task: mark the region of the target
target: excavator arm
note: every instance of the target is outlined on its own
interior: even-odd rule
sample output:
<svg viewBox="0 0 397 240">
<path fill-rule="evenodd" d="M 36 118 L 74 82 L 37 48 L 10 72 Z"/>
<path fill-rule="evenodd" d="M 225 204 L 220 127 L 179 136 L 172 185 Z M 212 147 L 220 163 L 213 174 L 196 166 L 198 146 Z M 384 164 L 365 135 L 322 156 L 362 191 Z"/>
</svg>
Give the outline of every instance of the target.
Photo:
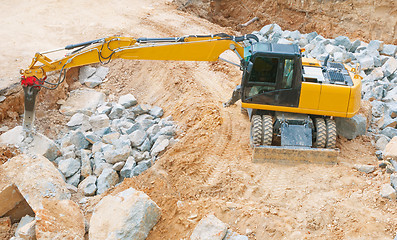
<svg viewBox="0 0 397 240">
<path fill-rule="evenodd" d="M 25 108 L 24 121 L 23 125 L 25 129 L 30 130 L 33 126 L 36 95 L 42 87 L 49 89 L 55 89 L 62 83 L 65 77 L 66 70 L 72 67 L 82 66 L 99 62 L 105 64 L 116 58 L 144 60 L 164 60 L 187 61 L 214 61 L 218 60 L 220 54 L 229 49 L 235 52 L 242 61 L 244 54 L 244 48 L 243 41 L 259 41 L 255 35 L 250 34 L 239 37 L 232 36 L 222 33 L 214 35 L 192 35 L 183 37 L 171 38 L 146 38 L 116 37 L 110 37 L 98 39 L 92 41 L 69 45 L 63 48 L 41 53 L 36 53 L 29 67 L 20 71 L 21 77 L 21 83 L 24 89 L 25 97 Z M 56 60 L 52 60 L 45 55 L 59 50 L 73 50 L 63 58 Z M 54 82 L 47 81 L 47 72 L 60 71 L 59 78 Z"/>
</svg>

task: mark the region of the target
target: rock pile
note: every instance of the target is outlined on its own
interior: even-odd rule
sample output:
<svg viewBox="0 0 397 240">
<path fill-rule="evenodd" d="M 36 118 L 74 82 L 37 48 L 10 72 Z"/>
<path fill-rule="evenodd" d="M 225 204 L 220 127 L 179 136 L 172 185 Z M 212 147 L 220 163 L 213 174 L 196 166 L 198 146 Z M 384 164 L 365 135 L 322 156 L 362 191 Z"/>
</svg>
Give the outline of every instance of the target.
<svg viewBox="0 0 397 240">
<path fill-rule="evenodd" d="M 62 155 L 53 160 L 56 164 L 68 183 L 83 191 L 86 196 L 101 194 L 124 179 L 139 175 L 150 167 L 156 161 L 156 157 L 175 141 L 174 136 L 176 128 L 174 123 L 170 117 L 162 119 L 163 111 L 159 106 L 151 107 L 147 105 L 139 105 L 135 97 L 131 93 L 120 97 L 118 102 L 103 102 L 91 113 L 83 111 L 76 111 L 67 124 L 70 131 L 57 141 L 59 144 Z"/>
<path fill-rule="evenodd" d="M 349 38 L 345 36 L 340 36 L 334 39 L 327 39 L 314 32 L 307 34 L 302 34 L 298 31 L 284 31 L 276 24 L 271 24 L 263 27 L 259 32 L 252 32 L 259 38 L 261 42 L 266 42 L 284 44 L 296 44 L 305 49 L 304 55 L 308 57 L 313 57 L 323 62 L 329 54 L 330 61 L 343 62 L 355 68 L 358 62 L 362 68 L 360 74 L 363 78 L 362 83 L 362 99 L 371 101 L 372 109 L 372 118 L 368 130 L 375 138 L 377 148 L 383 150 L 390 139 L 397 135 L 397 61 L 396 57 L 397 50 L 397 46 L 385 44 L 382 41 L 374 40 L 367 43 L 356 40 L 351 42 Z M 365 134 L 366 120 L 362 120 L 363 116 L 357 115 L 345 125 L 350 127 L 337 132 L 341 135 L 349 139 L 355 138 L 356 136 Z M 337 124 L 338 129 L 344 126 L 342 124 Z"/>
</svg>

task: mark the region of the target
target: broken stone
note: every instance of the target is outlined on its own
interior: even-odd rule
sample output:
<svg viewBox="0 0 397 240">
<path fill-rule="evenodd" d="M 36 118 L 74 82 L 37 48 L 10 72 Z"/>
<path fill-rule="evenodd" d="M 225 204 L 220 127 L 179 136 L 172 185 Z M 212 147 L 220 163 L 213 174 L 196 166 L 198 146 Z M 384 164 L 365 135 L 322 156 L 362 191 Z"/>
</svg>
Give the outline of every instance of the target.
<svg viewBox="0 0 397 240">
<path fill-rule="evenodd" d="M 84 135 L 81 131 L 75 131 L 70 133 L 70 143 L 74 145 L 76 149 L 77 150 L 84 149 L 88 148 L 89 144 L 89 141 L 87 141 Z"/>
<path fill-rule="evenodd" d="M 126 160 L 131 153 L 132 148 L 128 145 L 124 145 L 123 147 L 116 148 L 113 146 L 107 150 L 104 150 L 104 159 L 105 159 L 107 163 L 114 164 L 118 162 L 126 161 Z"/>
<path fill-rule="evenodd" d="M 80 182 L 80 178 L 81 176 L 80 171 L 77 171 L 74 175 L 68 178 L 67 177 L 66 183 L 67 183 L 75 187 L 77 187 Z"/>
<path fill-rule="evenodd" d="M 24 217 L 23 217 L 19 223 L 16 230 L 15 231 L 15 236 L 25 240 L 31 240 L 36 239 L 35 232 L 35 225 L 36 223 L 35 218 L 28 215 Z"/>
<path fill-rule="evenodd" d="M 397 190 L 397 173 L 393 173 L 392 175 L 391 173 L 390 180 L 391 184 L 394 189 Z"/>
<path fill-rule="evenodd" d="M 145 161 L 141 161 L 136 165 L 132 171 L 131 177 L 140 175 L 142 173 L 151 167 L 151 160 L 147 160 Z"/>
<path fill-rule="evenodd" d="M 381 52 L 382 54 L 387 55 L 393 57 L 394 57 L 397 51 L 397 46 L 395 45 L 384 44 L 383 50 Z"/>
<path fill-rule="evenodd" d="M 69 127 L 73 127 L 82 125 L 84 120 L 87 119 L 88 119 L 87 116 L 81 113 L 77 113 L 73 115 L 70 120 L 66 125 Z"/>
<path fill-rule="evenodd" d="M 131 94 L 125 94 L 127 95 L 120 96 L 118 103 L 119 104 L 123 106 L 125 108 L 129 108 L 136 105 L 137 103 L 137 101 L 135 97 Z"/>
<path fill-rule="evenodd" d="M 122 105 L 118 104 L 114 104 L 114 105 L 110 113 L 109 114 L 109 118 L 113 120 L 114 119 L 118 119 L 122 117 L 124 109 L 125 109 Z"/>
<path fill-rule="evenodd" d="M 39 133 L 32 133 L 32 136 L 27 136 L 25 131 L 24 131 L 22 126 L 18 126 L 4 133 L 0 137 L 0 143 L 9 144 L 15 145 L 21 148 L 22 152 L 33 154 L 42 155 L 52 161 L 61 155 L 61 151 L 55 143 L 55 142 L 43 135 Z"/>
<path fill-rule="evenodd" d="M 10 182 L 14 183 L 17 187 L 19 191 L 26 200 L 31 208 L 36 212 L 37 210 L 41 208 L 41 201 L 43 198 L 70 199 L 71 195 L 63 179 L 61 174 L 49 160 L 41 156 L 36 156 L 35 159 L 23 154 L 14 157 L 1 166 L 1 170 L 5 172 Z"/>
<path fill-rule="evenodd" d="M 67 178 L 75 174 L 80 168 L 80 161 L 76 159 L 70 158 L 69 159 L 61 160 L 59 163 L 58 168 L 66 178 Z"/>
<path fill-rule="evenodd" d="M 354 165 L 354 168 L 359 171 L 362 172 L 369 174 L 370 173 L 374 172 L 376 168 L 376 166 L 368 165 L 361 165 L 358 164 Z"/>
<path fill-rule="evenodd" d="M 133 147 L 137 147 L 141 145 L 145 140 L 147 137 L 147 136 L 146 132 L 140 129 L 137 130 L 133 132 L 129 135 L 129 138 Z"/>
<path fill-rule="evenodd" d="M 240 235 L 234 232 L 229 229 L 228 228 L 226 235 L 223 240 L 248 240 L 248 237 L 243 235 Z"/>
<path fill-rule="evenodd" d="M 203 240 L 208 239 L 217 240 L 221 240 L 226 236 L 227 230 L 228 229 L 227 225 L 213 215 L 212 214 L 200 220 L 193 232 L 190 238 L 192 240 Z"/>
<path fill-rule="evenodd" d="M 390 138 L 387 137 L 383 135 L 381 135 L 378 139 L 375 144 L 376 149 L 381 150 L 383 151 L 388 143 L 390 139 Z"/>
<path fill-rule="evenodd" d="M 102 79 L 96 75 L 94 75 L 90 77 L 84 81 L 84 83 L 86 86 L 90 88 L 94 88 L 99 85 L 102 84 Z"/>
<path fill-rule="evenodd" d="M 358 58 L 358 60 L 362 69 L 364 70 L 371 69 L 375 66 L 374 58 L 370 56 L 366 56 L 364 57 Z"/>
<path fill-rule="evenodd" d="M 100 114 L 98 115 L 94 115 L 89 118 L 89 121 L 94 131 L 95 131 L 106 128 L 110 126 L 110 121 L 109 117 L 105 114 Z"/>
<path fill-rule="evenodd" d="M 361 41 L 359 40 L 355 40 L 352 44 L 351 48 L 347 50 L 349 51 L 353 53 L 354 53 L 361 44 Z"/>
<path fill-rule="evenodd" d="M 101 79 L 102 80 L 104 80 L 109 71 L 109 68 L 108 67 L 100 66 L 96 69 L 95 75 Z"/>
<path fill-rule="evenodd" d="M 132 172 L 135 166 L 136 166 L 136 161 L 135 163 L 134 157 L 130 156 L 127 160 L 125 164 L 121 170 L 120 171 L 120 176 L 123 181 L 124 178 L 128 178 L 132 177 Z"/>
<path fill-rule="evenodd" d="M 386 128 L 380 131 L 380 133 L 386 136 L 391 139 L 396 136 L 397 136 L 397 129 L 395 128 L 390 127 L 386 127 Z"/>
<path fill-rule="evenodd" d="M 156 118 L 158 118 L 162 117 L 164 113 L 162 108 L 157 106 L 153 107 L 150 111 L 149 114 Z"/>
<path fill-rule="evenodd" d="M 143 142 L 141 146 L 138 147 L 138 150 L 143 151 L 141 152 L 150 151 L 151 147 L 152 147 L 151 142 L 147 137 L 144 142 Z"/>
<path fill-rule="evenodd" d="M 347 50 L 351 49 L 352 45 L 352 43 L 351 43 L 349 38 L 345 36 L 339 36 L 335 38 L 335 45 L 340 46 L 342 46 Z"/>
<path fill-rule="evenodd" d="M 125 239 L 144 240 L 148 236 L 149 232 L 156 224 L 160 218 L 161 212 L 160 208 L 144 193 L 131 188 L 126 190 L 115 195 L 109 195 L 104 197 L 96 206 L 90 221 L 89 238 L 92 239 Z"/>
<path fill-rule="evenodd" d="M 375 40 L 371 40 L 367 47 L 367 49 L 379 51 L 382 51 L 383 49 L 384 44 L 383 41 Z"/>
<path fill-rule="evenodd" d="M 361 135 L 365 135 L 366 131 L 366 118 L 362 114 L 358 114 L 351 118 L 335 118 L 336 122 L 336 126 L 338 135 L 342 136 L 348 139 L 353 139 Z"/>
<path fill-rule="evenodd" d="M 119 162 L 115 164 L 114 164 L 112 168 L 113 170 L 118 171 L 119 171 L 124 167 L 125 163 L 126 162 Z"/>
<path fill-rule="evenodd" d="M 396 136 L 391 139 L 391 140 L 386 146 L 383 152 L 383 155 L 385 159 L 390 159 L 397 160 L 397 136 Z"/>
<path fill-rule="evenodd" d="M 97 183 L 97 177 L 93 175 L 87 177 L 78 185 L 78 189 L 83 192 L 85 196 L 91 196 L 95 195 L 95 194 L 97 190 L 96 181 Z"/>
<path fill-rule="evenodd" d="M 88 78 L 92 76 L 96 72 L 96 68 L 89 66 L 84 66 L 79 69 L 79 82 L 82 84 L 84 84 L 84 81 Z"/>
<path fill-rule="evenodd" d="M 396 190 L 389 184 L 385 184 L 381 186 L 383 187 L 382 188 L 380 193 L 381 197 L 387 198 L 391 200 L 395 200 L 396 198 Z"/>
<path fill-rule="evenodd" d="M 111 112 L 112 106 L 108 106 L 107 104 L 109 103 L 105 103 L 101 105 L 97 108 L 96 113 L 99 114 L 104 114 L 108 115 Z"/>
<path fill-rule="evenodd" d="M 100 175 L 97 180 L 97 190 L 98 194 L 101 194 L 111 187 L 115 186 L 118 182 L 119 181 L 119 177 L 116 171 L 115 171 L 111 168 L 105 168 Z"/>
<path fill-rule="evenodd" d="M 42 199 L 42 207 L 36 211 L 36 235 L 37 239 L 60 239 L 84 239 L 85 229 L 84 221 L 84 217 L 82 213 L 77 204 L 70 200 Z"/>
<path fill-rule="evenodd" d="M 120 133 L 116 132 L 112 132 L 110 133 L 109 133 L 105 135 L 102 137 L 102 141 L 105 143 L 111 144 L 113 141 L 114 140 L 118 139 L 120 137 Z"/>
<path fill-rule="evenodd" d="M 154 144 L 151 150 L 151 155 L 154 156 L 155 156 L 162 152 L 167 148 L 169 144 L 169 140 L 166 138 L 158 138 Z"/>
<path fill-rule="evenodd" d="M 79 112 L 87 115 L 91 115 L 95 110 L 99 104 L 103 103 L 105 99 L 105 94 L 91 89 L 79 89 L 70 92 L 70 96 L 61 107 L 60 112 L 65 115 L 70 116 L 74 115 L 74 114 Z"/>
<path fill-rule="evenodd" d="M 397 68 L 397 59 L 396 59 L 392 57 L 391 59 L 390 57 L 382 67 L 382 71 L 384 72 L 384 76 L 387 77 L 388 77 L 394 73 L 396 72 Z"/>
</svg>

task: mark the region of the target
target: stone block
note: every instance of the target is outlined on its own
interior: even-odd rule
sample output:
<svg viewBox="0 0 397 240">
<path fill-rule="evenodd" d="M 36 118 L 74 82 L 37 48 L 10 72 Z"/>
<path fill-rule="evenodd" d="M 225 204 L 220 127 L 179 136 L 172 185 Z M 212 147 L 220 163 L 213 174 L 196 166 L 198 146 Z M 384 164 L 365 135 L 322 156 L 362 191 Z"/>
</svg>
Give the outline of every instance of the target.
<svg viewBox="0 0 397 240">
<path fill-rule="evenodd" d="M 111 187 L 115 186 L 119 181 L 119 177 L 116 171 L 115 171 L 111 168 L 105 168 L 100 175 L 97 180 L 97 193 L 100 194 L 104 193 L 107 190 Z"/>
<path fill-rule="evenodd" d="M 118 103 L 119 104 L 123 106 L 125 108 L 129 108 L 136 105 L 137 103 L 137 101 L 135 97 L 131 94 L 125 94 L 127 95 L 120 96 Z"/>
<path fill-rule="evenodd" d="M 358 114 L 351 118 L 335 118 L 336 122 L 337 131 L 338 135 L 342 136 L 348 139 L 353 139 L 357 137 L 358 136 L 367 134 L 366 133 L 366 118 L 362 114 Z"/>
<path fill-rule="evenodd" d="M 104 102 L 105 98 L 105 94 L 91 89 L 76 89 L 78 90 L 70 91 L 70 95 L 63 105 L 61 106 L 60 111 L 63 115 L 71 116 L 79 112 L 88 115 L 90 115 L 94 113 L 98 105 Z"/>
<path fill-rule="evenodd" d="M 190 237 L 191 240 L 223 240 L 226 235 L 228 227 L 227 225 L 213 215 L 212 214 L 200 220 Z"/>
<path fill-rule="evenodd" d="M 391 139 L 391 140 L 386 146 L 383 152 L 383 157 L 386 159 L 390 159 L 397 160 L 397 136 L 396 136 Z"/>
<path fill-rule="evenodd" d="M 90 220 L 89 239 L 127 239 L 142 240 L 146 239 L 150 231 L 156 224 L 160 218 L 161 212 L 160 208 L 144 193 L 131 188 L 128 189 L 114 195 L 106 195 L 97 205 Z"/>
</svg>

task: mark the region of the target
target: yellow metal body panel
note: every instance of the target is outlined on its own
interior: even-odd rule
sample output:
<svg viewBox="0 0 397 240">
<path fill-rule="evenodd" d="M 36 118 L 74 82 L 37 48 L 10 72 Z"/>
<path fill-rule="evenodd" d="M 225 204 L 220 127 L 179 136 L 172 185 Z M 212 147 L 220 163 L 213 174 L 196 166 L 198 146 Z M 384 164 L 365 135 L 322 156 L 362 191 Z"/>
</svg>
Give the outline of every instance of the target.
<svg viewBox="0 0 397 240">
<path fill-rule="evenodd" d="M 320 61 L 317 60 L 312 58 L 308 58 L 302 57 L 302 65 L 305 66 L 320 67 L 322 66 L 320 62 Z"/>
<path fill-rule="evenodd" d="M 232 44 L 240 56 L 244 56 L 244 49 L 240 44 L 234 41 L 217 37 L 200 38 L 192 37 L 187 37 L 184 42 L 160 43 L 151 43 L 139 44 L 135 38 L 123 37 L 107 37 L 103 43 L 94 44 L 74 54 L 71 54 L 61 59 L 53 61 L 43 54 L 37 53 L 33 59 L 31 64 L 28 69 L 22 70 L 19 72 L 26 77 L 34 76 L 40 79 L 44 78 L 48 72 L 101 62 L 106 62 L 111 59 L 119 58 L 130 59 L 153 60 L 168 60 L 191 61 L 216 61 L 221 53 L 229 49 Z M 35 65 L 41 63 L 44 65 Z"/>
<path fill-rule="evenodd" d="M 308 82 L 303 82 L 301 86 L 301 92 L 299 102 L 299 107 L 305 109 L 318 109 L 319 103 L 320 102 L 321 88 L 322 85 L 320 84 Z"/>
<path fill-rule="evenodd" d="M 361 106 L 361 91 L 362 85 L 361 81 L 362 77 L 359 75 L 354 74 L 351 72 L 350 71 L 350 75 L 354 85 L 351 88 L 349 101 L 347 115 L 346 117 L 350 118 L 357 114 Z"/>
<path fill-rule="evenodd" d="M 350 94 L 350 87 L 346 86 L 326 84 L 322 84 L 321 87 L 321 95 L 320 97 L 318 110 L 319 109 L 320 109 L 325 111 L 343 113 L 346 117 L 346 114 L 348 106 Z"/>
</svg>

